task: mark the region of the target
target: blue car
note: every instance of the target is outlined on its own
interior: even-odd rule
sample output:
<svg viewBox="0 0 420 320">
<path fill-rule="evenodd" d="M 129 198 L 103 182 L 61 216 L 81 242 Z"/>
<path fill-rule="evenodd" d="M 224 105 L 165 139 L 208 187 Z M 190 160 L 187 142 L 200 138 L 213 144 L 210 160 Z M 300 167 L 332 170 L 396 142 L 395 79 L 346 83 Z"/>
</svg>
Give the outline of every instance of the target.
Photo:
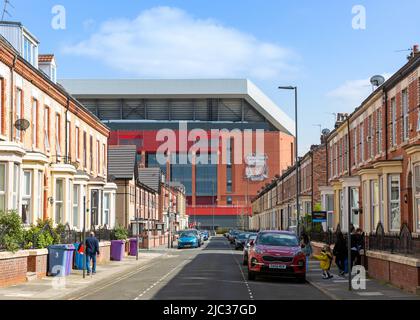
<svg viewBox="0 0 420 320">
<path fill-rule="evenodd" d="M 187 248 L 198 248 L 200 245 L 199 241 L 197 237 L 197 234 L 192 231 L 184 231 L 180 233 L 178 241 L 178 249 Z"/>
</svg>

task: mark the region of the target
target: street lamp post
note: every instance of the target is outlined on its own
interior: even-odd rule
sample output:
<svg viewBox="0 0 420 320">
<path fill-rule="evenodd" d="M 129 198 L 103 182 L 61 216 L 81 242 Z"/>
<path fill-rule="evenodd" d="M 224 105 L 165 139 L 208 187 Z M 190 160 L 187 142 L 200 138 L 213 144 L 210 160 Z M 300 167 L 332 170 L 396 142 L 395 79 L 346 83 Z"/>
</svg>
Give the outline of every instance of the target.
<svg viewBox="0 0 420 320">
<path fill-rule="evenodd" d="M 295 155 L 296 177 L 296 201 L 297 223 L 297 233 L 299 236 L 300 228 L 300 215 L 299 194 L 300 190 L 299 181 L 299 166 L 298 145 L 298 90 L 296 86 L 281 86 L 277 89 L 284 90 L 294 90 L 295 96 Z"/>
</svg>

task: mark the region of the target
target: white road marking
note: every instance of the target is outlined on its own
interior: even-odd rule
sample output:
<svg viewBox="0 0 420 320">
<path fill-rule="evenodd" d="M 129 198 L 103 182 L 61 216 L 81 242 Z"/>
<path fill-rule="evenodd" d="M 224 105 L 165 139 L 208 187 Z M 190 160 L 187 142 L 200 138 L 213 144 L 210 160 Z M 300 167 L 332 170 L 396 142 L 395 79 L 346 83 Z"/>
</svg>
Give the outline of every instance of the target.
<svg viewBox="0 0 420 320">
<path fill-rule="evenodd" d="M 363 296 L 383 296 L 384 294 L 380 292 L 356 292 L 358 295 Z"/>
</svg>

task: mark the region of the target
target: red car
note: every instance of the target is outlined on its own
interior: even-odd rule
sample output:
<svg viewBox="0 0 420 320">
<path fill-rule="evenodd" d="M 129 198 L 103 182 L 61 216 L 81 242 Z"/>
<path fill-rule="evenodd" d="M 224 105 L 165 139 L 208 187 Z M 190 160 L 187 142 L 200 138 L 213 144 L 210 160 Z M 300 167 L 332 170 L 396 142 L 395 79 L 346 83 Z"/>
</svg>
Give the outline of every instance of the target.
<svg viewBox="0 0 420 320">
<path fill-rule="evenodd" d="M 257 275 L 262 275 L 288 277 L 292 277 L 297 279 L 302 282 L 306 282 L 306 259 L 305 255 L 301 250 L 297 236 L 293 232 L 279 231 L 263 231 L 257 234 L 256 240 L 250 243 L 248 262 L 248 280 L 255 280 Z"/>
</svg>

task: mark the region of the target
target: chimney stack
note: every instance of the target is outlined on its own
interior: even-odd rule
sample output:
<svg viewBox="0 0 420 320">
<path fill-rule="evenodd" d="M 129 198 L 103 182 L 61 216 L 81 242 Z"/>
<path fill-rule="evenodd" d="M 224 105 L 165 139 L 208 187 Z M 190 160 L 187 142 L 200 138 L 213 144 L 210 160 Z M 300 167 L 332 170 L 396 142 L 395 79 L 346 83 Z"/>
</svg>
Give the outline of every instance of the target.
<svg viewBox="0 0 420 320">
<path fill-rule="evenodd" d="M 416 43 L 413 47 L 413 53 L 414 55 L 419 53 L 419 45 L 417 44 Z"/>
</svg>

